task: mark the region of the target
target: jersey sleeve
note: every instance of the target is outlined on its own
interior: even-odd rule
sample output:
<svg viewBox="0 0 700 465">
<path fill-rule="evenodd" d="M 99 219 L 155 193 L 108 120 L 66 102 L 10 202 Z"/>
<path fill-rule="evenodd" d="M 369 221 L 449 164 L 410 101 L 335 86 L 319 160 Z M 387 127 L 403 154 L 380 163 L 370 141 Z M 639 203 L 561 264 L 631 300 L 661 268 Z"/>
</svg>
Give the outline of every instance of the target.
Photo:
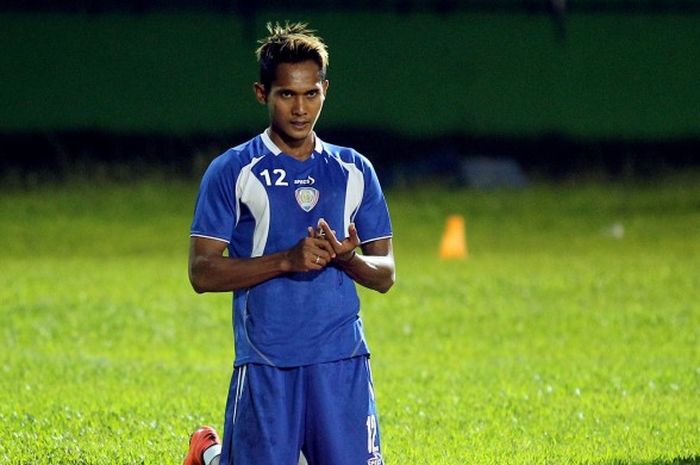
<svg viewBox="0 0 700 465">
<path fill-rule="evenodd" d="M 236 170 L 228 160 L 227 153 L 213 160 L 203 176 L 196 201 L 193 220 L 190 231 L 190 236 L 214 239 L 229 243 L 236 222 L 236 203 L 235 190 Z"/>
<path fill-rule="evenodd" d="M 354 221 L 359 236 L 362 243 L 366 243 L 379 239 L 392 237 L 392 227 L 388 209 L 379 181 L 373 166 L 366 158 L 363 158 L 363 165 L 362 170 L 364 178 L 364 190 L 362 199 L 355 216 Z"/>
</svg>

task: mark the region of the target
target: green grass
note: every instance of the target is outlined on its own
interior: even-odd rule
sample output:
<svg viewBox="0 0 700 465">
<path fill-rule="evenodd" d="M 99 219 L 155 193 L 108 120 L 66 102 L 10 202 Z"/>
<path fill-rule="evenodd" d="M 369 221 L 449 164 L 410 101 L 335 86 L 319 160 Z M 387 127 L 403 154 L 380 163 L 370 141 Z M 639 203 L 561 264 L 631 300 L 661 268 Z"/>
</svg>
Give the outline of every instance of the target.
<svg viewBox="0 0 700 465">
<path fill-rule="evenodd" d="M 388 464 L 700 464 L 700 183 L 694 177 L 648 185 L 536 186 L 523 191 L 479 192 L 424 187 L 414 191 L 392 191 L 388 197 L 394 220 L 398 282 L 387 296 L 363 291 L 363 316 L 373 356 L 385 456 Z M 0 196 L 0 233 L 3 243 L 0 271 L 0 464 L 178 464 L 186 450 L 188 433 L 202 422 L 221 427 L 233 352 L 228 294 L 197 296 L 189 287 L 186 270 L 187 235 L 196 184 L 148 182 L 128 185 L 41 187 L 29 191 L 5 190 Z M 437 248 L 446 214 L 461 213 L 467 220 L 469 260 L 448 262 L 437 260 Z M 608 231 L 616 223 L 624 227 L 624 237 L 617 239 Z"/>
</svg>

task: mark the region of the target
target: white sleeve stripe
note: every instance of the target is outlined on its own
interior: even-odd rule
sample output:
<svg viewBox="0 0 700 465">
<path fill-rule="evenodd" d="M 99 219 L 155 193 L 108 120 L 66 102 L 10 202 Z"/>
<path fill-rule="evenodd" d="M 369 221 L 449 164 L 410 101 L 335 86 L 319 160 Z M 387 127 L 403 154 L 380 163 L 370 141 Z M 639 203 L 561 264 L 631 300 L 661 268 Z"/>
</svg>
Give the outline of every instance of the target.
<svg viewBox="0 0 700 465">
<path fill-rule="evenodd" d="M 198 237 L 202 238 L 215 240 L 229 244 L 231 242 L 230 241 L 226 239 L 213 236 L 204 235 L 202 234 L 192 233 L 191 232 L 190 237 Z"/>
<path fill-rule="evenodd" d="M 349 234 L 349 224 L 353 221 L 356 214 L 362 203 L 364 192 L 364 179 L 360 170 L 352 163 L 347 162 L 339 161 L 347 171 L 348 175 L 346 185 L 344 212 L 344 217 L 343 234 L 347 237 Z"/>
<path fill-rule="evenodd" d="M 252 172 L 253 167 L 264 157 L 253 158 L 250 164 L 246 165 L 241 171 L 236 182 L 236 200 L 237 204 L 245 204 L 249 210 L 251 215 L 255 221 L 255 225 L 252 240 L 253 242 L 250 256 L 255 257 L 262 256 L 266 246 L 270 230 L 270 202 L 267 191 L 261 181 Z"/>
<path fill-rule="evenodd" d="M 385 236 L 382 236 L 366 240 L 360 242 L 361 245 L 364 244 L 375 241 L 383 239 L 388 239 L 393 237 L 393 235 L 389 235 Z"/>
</svg>

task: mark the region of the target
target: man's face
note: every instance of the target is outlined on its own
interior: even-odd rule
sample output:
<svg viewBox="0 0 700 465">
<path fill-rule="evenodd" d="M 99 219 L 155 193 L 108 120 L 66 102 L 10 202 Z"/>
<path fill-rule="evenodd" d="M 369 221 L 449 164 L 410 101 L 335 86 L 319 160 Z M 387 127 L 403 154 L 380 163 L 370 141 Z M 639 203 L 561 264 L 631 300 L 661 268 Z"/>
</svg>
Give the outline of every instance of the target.
<svg viewBox="0 0 700 465">
<path fill-rule="evenodd" d="M 278 136 L 288 145 L 297 145 L 309 139 L 316 122 L 321 112 L 329 81 L 321 79 L 320 70 L 318 64 L 311 60 L 297 63 L 282 63 L 278 65 L 275 79 L 267 90 L 260 84 L 256 82 L 255 89 L 257 100 L 268 107 L 271 128 L 274 134 Z"/>
</svg>

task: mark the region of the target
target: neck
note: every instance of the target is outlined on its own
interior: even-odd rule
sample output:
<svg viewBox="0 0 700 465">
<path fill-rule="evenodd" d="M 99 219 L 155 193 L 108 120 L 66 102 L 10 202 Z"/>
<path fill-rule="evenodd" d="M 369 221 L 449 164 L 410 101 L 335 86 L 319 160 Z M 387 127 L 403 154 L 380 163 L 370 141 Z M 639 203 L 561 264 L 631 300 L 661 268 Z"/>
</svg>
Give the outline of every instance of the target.
<svg viewBox="0 0 700 465">
<path fill-rule="evenodd" d="M 312 131 L 305 139 L 299 140 L 286 138 L 269 128 L 267 131 L 270 138 L 285 154 L 289 155 L 298 160 L 303 161 L 309 158 L 314 150 L 315 140 L 315 135 Z"/>
</svg>

